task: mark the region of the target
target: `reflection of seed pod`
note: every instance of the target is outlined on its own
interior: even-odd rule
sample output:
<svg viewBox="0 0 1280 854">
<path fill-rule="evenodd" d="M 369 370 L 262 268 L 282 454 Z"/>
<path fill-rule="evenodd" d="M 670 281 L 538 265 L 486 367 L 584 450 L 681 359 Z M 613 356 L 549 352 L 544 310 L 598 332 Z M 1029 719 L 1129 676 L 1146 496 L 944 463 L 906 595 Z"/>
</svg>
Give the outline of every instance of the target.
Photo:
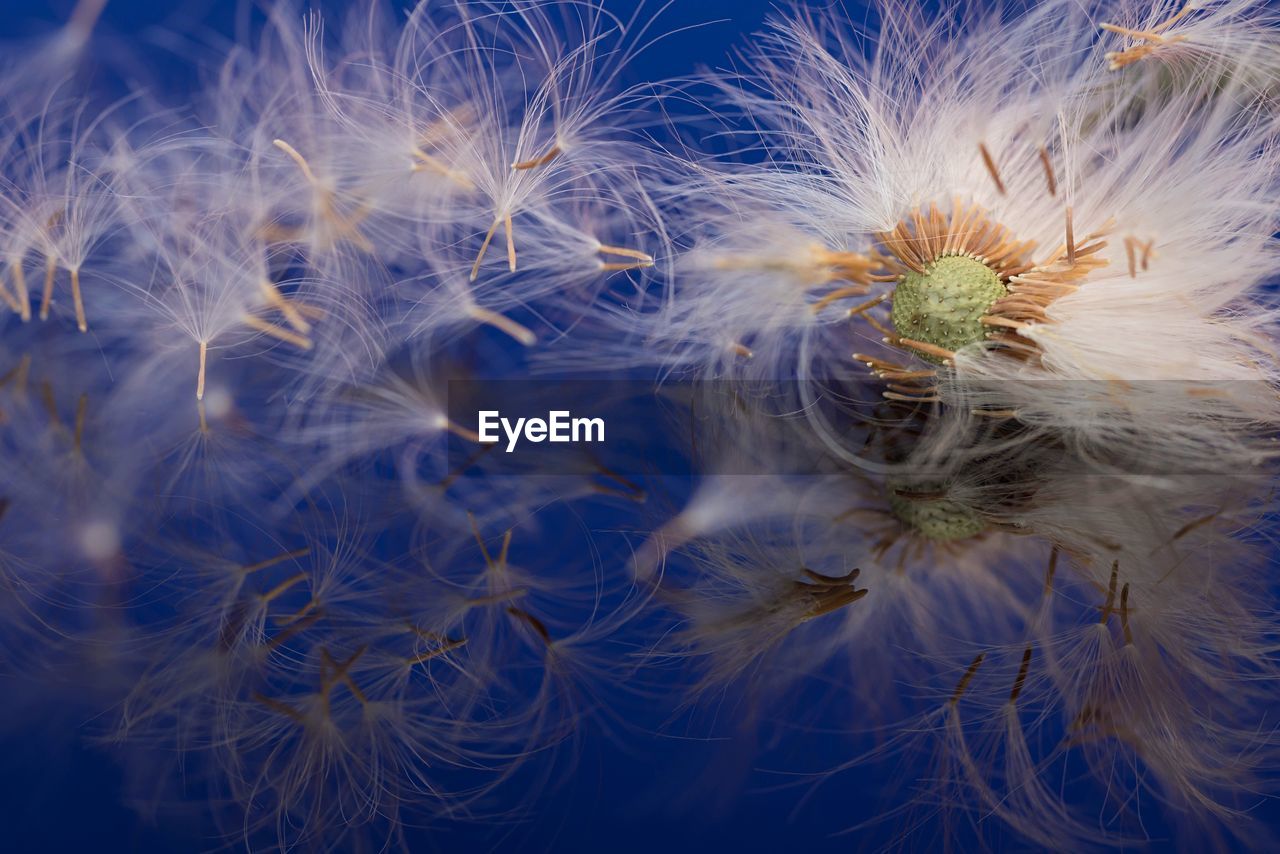
<svg viewBox="0 0 1280 854">
<path fill-rule="evenodd" d="M 988 528 L 987 523 L 975 509 L 947 497 L 946 485 L 935 482 L 910 482 L 899 479 L 890 479 L 887 488 L 887 496 L 891 512 L 914 534 L 927 540 L 947 542 L 961 540 L 978 535 Z"/>
</svg>

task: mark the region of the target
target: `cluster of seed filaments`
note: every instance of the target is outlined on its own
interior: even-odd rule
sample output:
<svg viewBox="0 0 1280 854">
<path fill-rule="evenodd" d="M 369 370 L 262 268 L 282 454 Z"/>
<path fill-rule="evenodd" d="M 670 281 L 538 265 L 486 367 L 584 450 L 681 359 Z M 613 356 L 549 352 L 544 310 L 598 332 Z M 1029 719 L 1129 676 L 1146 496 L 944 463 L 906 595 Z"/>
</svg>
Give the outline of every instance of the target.
<svg viewBox="0 0 1280 854">
<path fill-rule="evenodd" d="M 966 255 L 948 255 L 936 259 L 921 272 L 909 271 L 901 275 L 893 295 L 891 319 L 897 333 L 903 337 L 954 352 L 968 345 L 983 341 L 988 330 L 981 321 L 996 301 L 1008 294 L 1007 288 L 994 270 L 977 258 Z M 924 356 L 931 361 L 941 361 L 934 356 Z"/>
</svg>

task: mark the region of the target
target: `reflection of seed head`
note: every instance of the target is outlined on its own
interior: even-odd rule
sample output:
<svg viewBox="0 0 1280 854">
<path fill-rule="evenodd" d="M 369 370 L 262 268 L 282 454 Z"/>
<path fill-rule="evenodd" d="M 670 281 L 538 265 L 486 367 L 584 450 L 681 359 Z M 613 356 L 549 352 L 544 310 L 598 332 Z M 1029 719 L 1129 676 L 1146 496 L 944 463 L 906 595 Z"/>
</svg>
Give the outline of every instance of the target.
<svg viewBox="0 0 1280 854">
<path fill-rule="evenodd" d="M 901 492 L 891 484 L 888 493 L 889 506 L 894 515 L 913 533 L 927 540 L 940 541 L 953 541 L 965 539 L 978 535 L 986 529 L 986 522 L 976 510 L 954 500 L 932 497 L 932 491 L 917 485 L 903 488 Z"/>
<path fill-rule="evenodd" d="M 894 293 L 891 318 L 897 332 L 904 337 L 923 342 L 951 351 L 984 340 L 987 329 L 981 322 L 994 302 L 1007 294 L 1007 290 L 994 270 L 975 258 L 957 255 L 939 258 L 921 272 L 909 271 L 902 276 Z M 931 361 L 940 361 L 934 357 L 924 356 Z"/>
</svg>

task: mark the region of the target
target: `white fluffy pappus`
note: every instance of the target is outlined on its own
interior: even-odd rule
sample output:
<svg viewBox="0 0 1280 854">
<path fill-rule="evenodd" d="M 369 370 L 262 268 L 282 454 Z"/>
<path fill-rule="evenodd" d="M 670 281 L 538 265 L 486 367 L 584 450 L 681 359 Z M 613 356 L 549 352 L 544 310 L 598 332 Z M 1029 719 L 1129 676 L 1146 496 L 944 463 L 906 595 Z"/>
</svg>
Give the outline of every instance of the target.
<svg viewBox="0 0 1280 854">
<path fill-rule="evenodd" d="M 526 323 L 551 324 L 538 305 L 583 306 L 610 275 L 644 275 L 658 246 L 656 216 L 637 178 L 650 157 L 633 132 L 640 121 L 627 92 L 616 92 L 619 74 L 646 38 L 642 19 L 619 20 L 587 4 L 421 3 L 400 20 L 379 2 L 360 3 L 331 27 L 289 2 L 271 3 L 253 44 L 232 47 L 191 106 L 165 113 L 165 125 L 129 127 L 125 118 L 144 111 L 139 96 L 98 112 L 49 81 L 36 80 L 46 99 L 9 97 L 0 127 L 0 257 L 3 303 L 24 320 L 71 304 L 78 327 L 117 341 L 148 339 L 145 349 L 161 360 L 187 348 L 199 399 L 214 361 L 258 348 L 291 370 L 280 381 L 301 397 L 366 375 L 411 336 L 445 340 L 486 324 L 531 347 L 541 336 Z M 70 278 L 64 300 L 58 277 Z"/>
<path fill-rule="evenodd" d="M 1250 464 L 1267 458 L 1259 436 L 1276 423 L 1275 311 L 1265 288 L 1276 276 L 1277 119 L 1273 101 L 1239 70 L 1271 65 L 1280 54 L 1280 31 L 1260 3 L 1209 4 L 1180 17 L 1162 32 L 1185 34 L 1175 45 L 1232 44 L 1230 64 L 1183 61 L 1172 77 L 1154 60 L 1112 70 L 1103 56 L 1115 35 L 1098 29 L 1098 20 L 1133 18 L 1133 4 L 1077 4 L 1053 0 L 999 12 L 956 3 L 934 16 L 893 1 L 879 5 L 878 30 L 856 34 L 827 14 L 807 12 L 781 24 L 751 52 L 752 76 L 722 80 L 711 104 L 741 112 L 763 164 L 708 161 L 672 167 L 669 233 L 685 243 L 684 265 L 650 311 L 616 313 L 640 335 L 619 358 L 722 375 L 806 376 L 816 363 L 851 372 L 850 355 L 820 320 L 850 324 L 854 360 L 891 379 L 910 378 L 911 396 L 1061 430 L 1088 451 L 1144 440 L 1178 459 Z M 1104 385 L 1108 405 L 1072 406 L 1072 395 L 1090 392 Z M 1232 27 L 1244 27 L 1250 38 L 1229 38 Z M 764 368 L 744 359 L 763 354 Z"/>
<path fill-rule="evenodd" d="M 406 330 L 414 335 L 477 322 L 496 326 L 528 346 L 536 334 L 500 314 L 546 294 L 600 280 L 605 274 L 648 267 L 653 259 L 635 244 L 613 245 L 651 230 L 635 175 L 647 156 L 627 135 L 636 120 L 624 94 L 613 91 L 618 72 L 636 49 L 628 22 L 614 20 L 592 6 L 525 3 L 501 8 L 482 3 L 418 4 L 403 21 L 392 21 L 378 3 L 360 5 L 339 27 L 324 27 L 316 15 L 299 24 L 282 4 L 273 11 L 269 42 L 275 49 L 228 67 L 232 85 L 217 92 L 225 132 L 251 139 L 265 188 L 270 237 L 303 247 L 307 260 L 336 278 L 353 279 L 369 264 L 389 269 L 400 280 L 396 292 L 418 308 Z M 500 265 L 507 274 L 491 285 Z"/>
</svg>

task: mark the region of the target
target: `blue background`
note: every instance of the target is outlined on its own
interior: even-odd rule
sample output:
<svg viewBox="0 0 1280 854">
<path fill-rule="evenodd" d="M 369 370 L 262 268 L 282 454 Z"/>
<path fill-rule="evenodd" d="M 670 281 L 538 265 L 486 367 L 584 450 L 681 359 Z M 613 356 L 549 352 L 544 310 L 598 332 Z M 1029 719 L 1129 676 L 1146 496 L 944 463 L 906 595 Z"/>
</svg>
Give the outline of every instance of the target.
<svg viewBox="0 0 1280 854">
<path fill-rule="evenodd" d="M 502 827 L 447 823 L 409 834 L 414 850 L 463 851 L 510 850 L 671 854 L 678 852 L 839 851 L 876 849 L 893 837 L 893 819 L 868 831 L 846 832 L 887 807 L 887 788 L 897 776 L 924 773 L 925 768 L 871 766 L 847 771 L 814 788 L 811 780 L 750 769 L 831 767 L 849 758 L 849 742 L 819 734 L 822 725 L 848 725 L 854 716 L 845 699 L 813 687 L 814 697 L 791 697 L 791 706 L 825 707 L 827 721 L 768 746 L 734 731 L 738 700 L 727 696 L 720 708 L 676 722 L 638 702 L 617 712 L 621 723 L 607 735 L 595 728 L 583 733 L 580 753 L 557 766 L 569 782 L 546 790 L 537 778 L 510 788 L 538 818 Z M 77 706 L 74 686 L 67 687 L 65 705 L 52 712 L 46 705 L 24 708 L 21 683 L 5 682 L 3 729 L 0 733 L 0 848 L 9 851 L 192 851 L 217 847 L 201 820 L 151 823 L 121 804 L 122 774 L 109 754 L 86 745 L 79 736 L 96 712 Z M 623 84 L 685 76 L 704 66 L 723 67 L 734 63 L 733 54 L 764 22 L 774 5 L 760 0 L 677 0 L 661 14 L 657 30 L 674 32 L 635 60 Z M 100 26 L 102 35 L 137 47 L 157 79 L 170 81 L 176 91 L 190 79 L 191 68 L 158 44 L 165 27 L 230 34 L 236 19 L 236 0 L 111 0 Z M 70 0 L 26 3 L 4 0 L 0 23 L 0 39 L 26 38 L 48 32 L 73 4 Z M 992 828 L 986 842 L 998 848 L 1021 847 Z M 605 7 L 627 16 L 635 4 L 608 1 Z M 851 2 L 847 11 L 856 21 L 865 10 Z M 1170 831 L 1153 823 L 1146 829 L 1157 837 Z M 708 731 L 726 736 L 726 742 L 707 739 Z"/>
</svg>

